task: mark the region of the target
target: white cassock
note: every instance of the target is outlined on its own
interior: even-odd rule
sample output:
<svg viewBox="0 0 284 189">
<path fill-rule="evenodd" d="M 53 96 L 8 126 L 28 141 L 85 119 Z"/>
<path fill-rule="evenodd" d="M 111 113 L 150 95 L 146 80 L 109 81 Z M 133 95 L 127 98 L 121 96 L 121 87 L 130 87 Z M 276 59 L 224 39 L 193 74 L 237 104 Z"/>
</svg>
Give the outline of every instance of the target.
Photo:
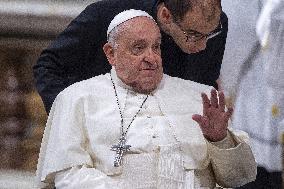
<svg viewBox="0 0 284 189">
<path fill-rule="evenodd" d="M 58 95 L 51 109 L 48 119 L 42 143 L 37 170 L 37 178 L 43 187 L 53 187 L 54 183 L 57 189 L 137 189 L 189 189 L 214 188 L 217 184 L 227 187 L 242 185 L 255 179 L 256 171 L 255 161 L 247 141 L 247 135 L 242 132 L 233 133 L 228 130 L 228 135 L 222 142 L 210 143 L 205 140 L 199 127 L 192 119 L 193 114 L 202 113 L 202 101 L 200 95 L 202 91 L 209 92 L 210 87 L 192 82 L 164 75 L 158 89 L 151 93 L 140 112 L 130 127 L 126 136 L 127 144 L 131 145 L 130 151 L 124 154 L 122 166 L 113 167 L 115 152 L 110 150 L 111 145 L 117 144 L 120 134 L 120 116 L 110 74 L 95 77 L 72 85 Z M 132 91 L 129 87 L 122 83 L 117 77 L 114 70 L 111 70 L 112 76 L 117 90 L 119 101 L 125 121 L 125 130 L 146 96 Z"/>
</svg>

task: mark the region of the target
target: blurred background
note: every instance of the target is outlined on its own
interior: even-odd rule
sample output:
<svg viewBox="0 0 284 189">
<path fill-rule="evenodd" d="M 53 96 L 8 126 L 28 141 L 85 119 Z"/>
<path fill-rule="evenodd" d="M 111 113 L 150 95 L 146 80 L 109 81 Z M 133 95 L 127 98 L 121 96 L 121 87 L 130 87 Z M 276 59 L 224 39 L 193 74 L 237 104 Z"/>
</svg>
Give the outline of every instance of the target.
<svg viewBox="0 0 284 189">
<path fill-rule="evenodd" d="M 43 48 L 47 47 L 52 40 L 68 25 L 70 21 L 80 13 L 87 5 L 95 1 L 93 0 L 0 0 L 0 189 L 29 189 L 34 187 L 33 183 L 41 140 L 47 116 L 44 110 L 42 102 L 35 89 L 33 77 L 32 68 Z"/>
</svg>

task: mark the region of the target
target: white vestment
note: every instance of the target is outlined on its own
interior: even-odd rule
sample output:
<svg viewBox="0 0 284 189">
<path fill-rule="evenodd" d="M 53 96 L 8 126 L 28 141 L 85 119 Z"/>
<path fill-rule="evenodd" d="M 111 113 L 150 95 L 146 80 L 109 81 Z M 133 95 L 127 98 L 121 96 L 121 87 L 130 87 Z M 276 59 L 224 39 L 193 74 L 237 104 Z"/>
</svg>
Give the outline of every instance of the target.
<svg viewBox="0 0 284 189">
<path fill-rule="evenodd" d="M 118 167 L 113 166 L 115 152 L 110 150 L 111 145 L 117 144 L 120 134 L 120 115 L 110 74 L 95 77 L 72 85 L 58 95 L 53 105 L 49 115 L 41 147 L 37 171 L 37 178 L 43 187 L 51 186 L 55 183 L 57 189 L 73 188 L 96 189 L 134 189 L 138 188 L 149 189 L 185 189 L 214 188 L 217 183 L 225 187 L 232 187 L 242 185 L 255 179 L 256 171 L 255 161 L 247 141 L 247 135 L 242 132 L 228 132 L 228 136 L 222 141 L 210 144 L 203 136 L 201 130 L 196 122 L 191 119 L 193 114 L 202 114 L 202 101 L 200 96 L 201 92 L 209 92 L 210 87 L 189 81 L 164 75 L 158 89 L 151 93 L 143 107 L 130 127 L 126 136 L 127 144 L 131 145 L 130 151 L 124 154 L 122 166 Z M 115 71 L 111 71 L 118 95 L 119 102 L 125 122 L 124 131 L 144 99 L 146 95 L 136 93 L 122 83 L 116 76 Z"/>
</svg>

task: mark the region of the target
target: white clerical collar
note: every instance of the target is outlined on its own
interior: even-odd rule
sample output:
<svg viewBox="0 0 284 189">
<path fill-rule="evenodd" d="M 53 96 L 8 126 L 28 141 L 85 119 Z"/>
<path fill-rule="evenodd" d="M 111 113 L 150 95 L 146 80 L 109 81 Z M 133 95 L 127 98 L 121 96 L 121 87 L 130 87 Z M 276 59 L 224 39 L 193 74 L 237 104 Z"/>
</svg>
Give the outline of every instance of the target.
<svg viewBox="0 0 284 189">
<path fill-rule="evenodd" d="M 132 87 L 126 84 L 117 76 L 116 71 L 114 67 L 112 67 L 111 71 L 111 75 L 116 85 L 118 85 L 118 86 L 131 91 L 135 92 Z M 151 95 L 155 94 L 157 90 L 163 87 L 164 83 L 164 77 L 163 77 L 160 83 L 156 89 L 149 94 Z"/>
</svg>

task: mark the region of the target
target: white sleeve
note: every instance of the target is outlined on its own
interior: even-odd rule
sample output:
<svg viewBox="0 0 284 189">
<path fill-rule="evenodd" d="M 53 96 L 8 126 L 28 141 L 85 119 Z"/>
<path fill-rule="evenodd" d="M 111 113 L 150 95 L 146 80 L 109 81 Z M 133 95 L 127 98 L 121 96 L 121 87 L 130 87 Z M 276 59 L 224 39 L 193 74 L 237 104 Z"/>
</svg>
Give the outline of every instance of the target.
<svg viewBox="0 0 284 189">
<path fill-rule="evenodd" d="M 86 165 L 90 167 L 93 167 L 94 162 L 88 150 L 88 140 L 84 126 L 84 104 L 80 98 L 74 99 L 77 95 L 71 95 L 64 93 L 60 93 L 55 100 L 50 112 L 47 122 L 42 141 L 37 168 L 37 175 L 36 180 L 40 188 L 54 185 L 54 175 L 58 172 L 75 166 Z"/>
<path fill-rule="evenodd" d="M 224 149 L 217 146 L 213 144 L 208 142 L 208 148 L 209 152 L 210 160 L 217 183 L 223 187 L 229 188 L 233 187 L 237 187 L 245 184 L 252 181 L 256 179 L 256 163 L 252 152 L 250 147 L 247 142 L 247 138 L 246 133 L 242 132 L 234 132 L 230 131 L 230 133 L 236 143 L 235 147 Z"/>
<path fill-rule="evenodd" d="M 57 172 L 55 176 L 55 181 L 54 179 L 56 189 L 79 189 L 77 188 L 86 189 L 120 189 L 119 184 L 119 182 L 106 175 L 98 170 L 94 168 L 89 168 L 84 165 L 82 166 L 76 166 L 69 169 L 63 171 Z"/>
</svg>

